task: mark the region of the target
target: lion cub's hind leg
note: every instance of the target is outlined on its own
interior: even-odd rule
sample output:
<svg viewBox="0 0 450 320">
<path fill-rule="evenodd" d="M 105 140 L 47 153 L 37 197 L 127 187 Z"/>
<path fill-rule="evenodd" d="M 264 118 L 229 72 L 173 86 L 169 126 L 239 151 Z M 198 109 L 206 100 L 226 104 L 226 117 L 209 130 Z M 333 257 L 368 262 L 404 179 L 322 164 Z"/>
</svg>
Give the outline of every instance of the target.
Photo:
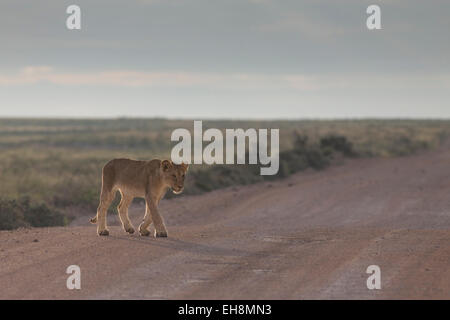
<svg viewBox="0 0 450 320">
<path fill-rule="evenodd" d="M 100 197 L 100 202 L 97 211 L 97 215 L 91 219 L 91 223 L 97 224 L 97 231 L 98 235 L 103 236 L 109 235 L 106 222 L 107 211 L 111 203 L 114 199 L 116 190 L 114 180 L 114 172 L 113 163 L 112 161 L 106 164 L 102 170 L 102 185 Z"/>
<path fill-rule="evenodd" d="M 119 217 L 121 221 L 123 228 L 127 233 L 132 234 L 136 231 L 135 230 L 129 218 L 128 213 L 128 209 L 133 199 L 133 197 L 127 195 L 121 191 L 120 190 L 121 196 L 121 200 L 117 208 L 119 213 Z"/>
<path fill-rule="evenodd" d="M 97 224 L 97 231 L 98 235 L 103 236 L 108 236 L 109 234 L 106 223 L 106 219 L 107 211 L 111 203 L 114 199 L 114 196 L 115 192 L 111 190 L 112 191 L 108 191 L 104 189 L 103 188 L 100 199 L 100 203 L 98 207 L 97 214 L 96 218 L 91 219 L 91 222 L 96 223 L 92 221 L 95 219 Z"/>
</svg>

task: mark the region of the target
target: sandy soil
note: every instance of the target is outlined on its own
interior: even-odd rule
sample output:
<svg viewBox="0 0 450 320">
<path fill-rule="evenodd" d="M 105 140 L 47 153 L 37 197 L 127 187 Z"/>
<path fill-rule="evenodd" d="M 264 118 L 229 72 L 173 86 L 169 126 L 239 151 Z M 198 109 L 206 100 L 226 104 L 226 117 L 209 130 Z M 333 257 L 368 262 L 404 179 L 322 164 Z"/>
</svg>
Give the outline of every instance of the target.
<svg viewBox="0 0 450 320">
<path fill-rule="evenodd" d="M 73 222 L 74 226 L 63 228 L 41 228 L 0 232 L 0 299 L 96 299 L 100 298 L 149 299 L 365 299 L 450 298 L 450 148 L 409 157 L 392 159 L 366 159 L 350 160 L 321 172 L 304 172 L 282 181 L 226 189 L 199 196 L 185 197 L 163 202 L 161 210 L 169 230 L 169 239 L 157 239 L 125 234 L 119 227 L 115 216 L 109 216 L 111 236 L 98 237 L 94 226 L 87 223 L 92 211 Z M 65 268 L 74 264 L 81 267 L 81 290 L 67 290 Z M 368 290 L 366 268 L 374 264 L 381 267 L 381 290 Z M 136 227 L 143 215 L 144 206 L 134 206 L 131 210 L 132 219 Z"/>
</svg>

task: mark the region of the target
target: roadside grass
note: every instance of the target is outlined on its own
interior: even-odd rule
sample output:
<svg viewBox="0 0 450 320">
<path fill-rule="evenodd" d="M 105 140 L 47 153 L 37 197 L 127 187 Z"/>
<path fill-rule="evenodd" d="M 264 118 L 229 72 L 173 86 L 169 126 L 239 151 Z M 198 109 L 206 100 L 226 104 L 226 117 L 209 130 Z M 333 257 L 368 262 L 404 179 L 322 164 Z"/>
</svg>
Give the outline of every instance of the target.
<svg viewBox="0 0 450 320">
<path fill-rule="evenodd" d="M 122 157 L 138 159 L 169 158 L 171 149 L 176 144 L 170 141 L 171 132 L 177 128 L 187 128 L 192 132 L 193 120 L 137 119 L 122 118 L 109 120 L 0 119 L 0 229 L 9 229 L 23 226 L 66 225 L 72 217 L 67 212 L 74 212 L 73 208 L 94 213 L 97 207 L 101 181 L 101 168 L 110 159 Z M 243 185 L 265 180 L 284 178 L 296 172 L 310 168 L 321 170 L 340 157 L 381 157 L 404 156 L 423 150 L 436 148 L 450 136 L 450 120 L 352 120 L 251 121 L 203 121 L 203 128 L 244 128 L 280 128 L 280 170 L 276 176 L 259 176 L 260 165 L 192 165 L 186 181 L 185 194 L 197 194 L 235 185 Z M 115 213 L 118 197 L 109 210 Z"/>
</svg>

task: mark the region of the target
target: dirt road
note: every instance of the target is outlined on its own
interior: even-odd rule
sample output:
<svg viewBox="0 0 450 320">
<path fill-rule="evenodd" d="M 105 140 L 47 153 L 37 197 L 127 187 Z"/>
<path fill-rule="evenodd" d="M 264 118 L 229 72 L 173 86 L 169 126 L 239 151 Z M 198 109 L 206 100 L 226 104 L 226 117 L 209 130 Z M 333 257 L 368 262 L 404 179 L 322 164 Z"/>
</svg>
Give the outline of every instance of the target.
<svg viewBox="0 0 450 320">
<path fill-rule="evenodd" d="M 202 195 L 163 201 L 161 210 L 169 230 L 169 238 L 149 238 L 125 234 L 118 226 L 116 216 L 109 216 L 110 237 L 98 237 L 94 226 L 88 224 L 89 213 L 74 222 L 75 226 L 63 228 L 44 228 L 0 232 L 0 299 L 88 299 L 107 298 L 142 299 L 235 299 L 320 299 L 441 298 L 450 299 L 450 148 L 409 157 L 392 159 L 366 159 L 350 160 L 321 172 L 304 172 L 281 181 L 227 189 Z M 78 265 L 81 269 L 81 290 L 67 290 L 65 269 L 70 265 Z M 368 290 L 366 269 L 370 264 L 381 267 L 381 290 Z M 137 227 L 143 214 L 143 205 L 131 209 L 132 221 Z"/>
</svg>

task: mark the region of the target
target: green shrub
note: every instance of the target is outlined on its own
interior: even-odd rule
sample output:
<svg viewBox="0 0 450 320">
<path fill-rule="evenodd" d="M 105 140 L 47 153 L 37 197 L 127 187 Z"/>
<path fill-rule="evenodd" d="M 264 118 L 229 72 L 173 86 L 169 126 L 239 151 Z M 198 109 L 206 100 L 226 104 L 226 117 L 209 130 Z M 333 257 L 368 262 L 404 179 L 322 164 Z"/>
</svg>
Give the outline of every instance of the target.
<svg viewBox="0 0 450 320">
<path fill-rule="evenodd" d="M 68 221 L 66 216 L 60 212 L 56 210 L 51 208 L 44 203 L 31 203 L 30 198 L 23 198 L 20 202 L 24 215 L 25 220 L 30 226 L 35 227 L 60 226 L 67 225 Z"/>
<path fill-rule="evenodd" d="M 346 156 L 354 156 L 355 154 L 352 143 L 348 141 L 346 137 L 338 135 L 329 135 L 320 139 L 320 147 L 324 150 L 334 150 L 340 152 Z"/>
<path fill-rule="evenodd" d="M 0 230 L 10 230 L 22 227 L 36 227 L 59 226 L 67 225 L 68 221 L 66 216 L 60 212 L 48 206 L 44 203 L 32 203 L 28 197 L 23 197 L 17 200 L 0 199 Z"/>
<path fill-rule="evenodd" d="M 216 165 L 192 170 L 188 176 L 186 183 L 186 194 L 196 194 L 210 191 L 235 185 L 245 185 L 265 180 L 269 181 L 286 177 L 294 173 L 310 168 L 318 170 L 323 169 L 331 163 L 331 159 L 334 152 L 339 151 L 347 155 L 353 152 L 350 143 L 343 137 L 337 137 L 331 136 L 320 145 L 308 142 L 308 136 L 296 133 L 293 149 L 280 152 L 278 174 L 270 176 L 260 176 L 260 165 Z M 171 199 L 172 195 L 169 192 L 166 197 Z"/>
<path fill-rule="evenodd" d="M 28 224 L 25 220 L 23 211 L 20 205 L 16 200 L 12 200 L 0 199 L 0 230 L 10 230 L 22 227 L 28 226 Z"/>
</svg>

